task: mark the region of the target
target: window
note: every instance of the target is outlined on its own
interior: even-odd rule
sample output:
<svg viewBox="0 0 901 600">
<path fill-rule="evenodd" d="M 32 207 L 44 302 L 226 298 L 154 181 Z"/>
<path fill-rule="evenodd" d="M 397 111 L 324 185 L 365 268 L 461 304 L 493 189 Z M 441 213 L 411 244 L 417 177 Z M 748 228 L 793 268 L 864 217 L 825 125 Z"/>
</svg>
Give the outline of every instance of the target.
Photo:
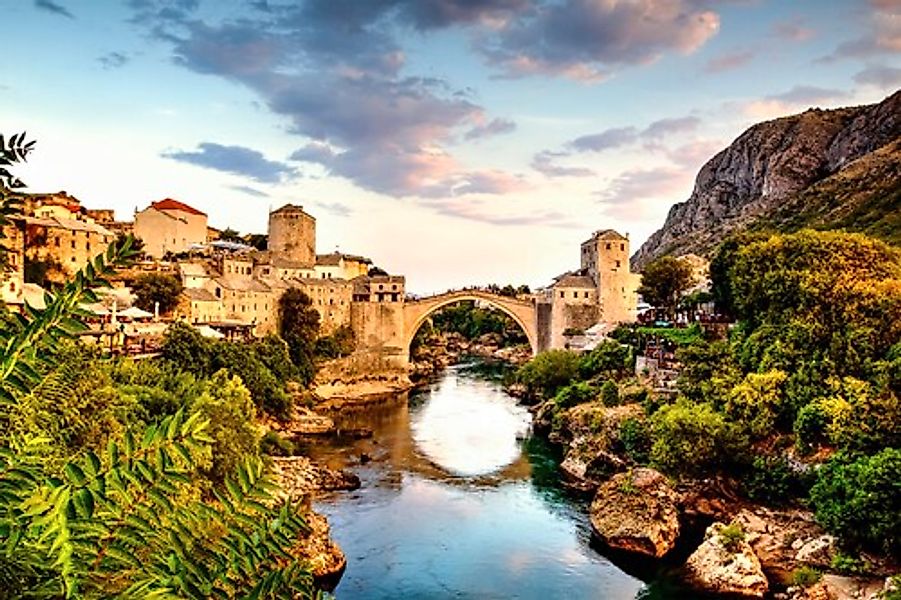
<svg viewBox="0 0 901 600">
<path fill-rule="evenodd" d="M 86 242 L 86 250 L 89 251 L 91 250 L 91 246 L 90 242 Z"/>
<path fill-rule="evenodd" d="M 58 235 L 55 239 L 55 243 L 56 247 L 60 247 L 60 238 Z"/>
<path fill-rule="evenodd" d="M 560 294 L 560 296 L 561 298 L 565 298 L 565 292 L 561 291 Z"/>
<path fill-rule="evenodd" d="M 76 242 L 73 234 L 73 238 L 71 241 L 71 248 L 74 249 L 76 248 Z"/>
<path fill-rule="evenodd" d="M 584 292 L 584 298 L 589 298 L 589 292 L 585 291 L 587 292 Z"/>
<path fill-rule="evenodd" d="M 611 245 L 612 244 L 608 243 L 606 245 L 606 250 L 611 250 Z"/>
<path fill-rule="evenodd" d="M 620 246 L 620 250 L 623 251 L 625 250 L 624 243 L 621 243 Z"/>
<path fill-rule="evenodd" d="M 616 260 L 615 263 L 616 268 L 618 268 L 622 265 L 621 264 L 620 260 Z"/>
</svg>

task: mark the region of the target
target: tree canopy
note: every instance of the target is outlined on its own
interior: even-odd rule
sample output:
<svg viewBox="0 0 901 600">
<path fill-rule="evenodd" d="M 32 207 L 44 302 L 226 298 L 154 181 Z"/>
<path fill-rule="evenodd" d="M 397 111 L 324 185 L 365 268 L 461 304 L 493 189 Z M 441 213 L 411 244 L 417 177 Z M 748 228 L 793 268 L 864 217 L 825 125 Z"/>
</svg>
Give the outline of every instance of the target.
<svg viewBox="0 0 901 600">
<path fill-rule="evenodd" d="M 169 313 L 178 305 L 179 297 L 183 290 L 183 286 L 180 280 L 175 276 L 163 273 L 148 273 L 141 275 L 134 280 L 131 285 L 132 290 L 136 297 L 135 304 L 140 308 L 147 311 L 153 312 L 157 303 L 161 314 Z"/>
<path fill-rule="evenodd" d="M 638 290 L 646 302 L 656 307 L 664 308 L 670 315 L 678 304 L 682 296 L 692 286 L 692 268 L 688 262 L 671 256 L 663 256 L 653 261 L 646 266 L 642 274 L 641 284 Z"/>
</svg>

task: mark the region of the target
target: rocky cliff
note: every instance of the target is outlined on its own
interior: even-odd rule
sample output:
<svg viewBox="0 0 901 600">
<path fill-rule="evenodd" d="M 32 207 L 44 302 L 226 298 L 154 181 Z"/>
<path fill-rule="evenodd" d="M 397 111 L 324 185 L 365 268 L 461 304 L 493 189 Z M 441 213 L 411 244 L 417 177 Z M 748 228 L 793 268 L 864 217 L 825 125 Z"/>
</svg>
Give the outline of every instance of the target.
<svg viewBox="0 0 901 600">
<path fill-rule="evenodd" d="M 811 109 L 803 113 L 754 125 L 704 165 L 697 176 L 694 189 L 689 199 L 672 207 L 663 226 L 648 239 L 631 259 L 633 270 L 639 270 L 649 261 L 666 254 L 708 254 L 731 232 L 744 229 L 794 230 L 803 227 L 837 228 L 860 231 L 897 243 L 901 242 L 901 94 L 900 90 L 878 104 L 832 110 Z"/>
</svg>

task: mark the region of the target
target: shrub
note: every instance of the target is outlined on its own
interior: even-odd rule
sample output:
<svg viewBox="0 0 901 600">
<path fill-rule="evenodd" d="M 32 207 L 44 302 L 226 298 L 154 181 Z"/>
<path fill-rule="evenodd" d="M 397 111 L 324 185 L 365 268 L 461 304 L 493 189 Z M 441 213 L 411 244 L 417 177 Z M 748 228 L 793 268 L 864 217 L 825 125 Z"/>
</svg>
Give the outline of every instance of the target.
<svg viewBox="0 0 901 600">
<path fill-rule="evenodd" d="M 634 364 L 634 358 L 630 347 L 611 340 L 604 340 L 580 360 L 579 371 L 582 378 L 587 379 L 603 374 L 612 377 L 621 377 L 630 373 Z"/>
<path fill-rule="evenodd" d="M 647 464 L 649 457 L 651 445 L 651 435 L 646 421 L 633 418 L 629 418 L 622 421 L 620 425 L 619 440 L 626 455 L 637 464 Z"/>
<path fill-rule="evenodd" d="M 846 455 L 837 455 L 820 469 L 816 482 L 811 491 L 810 498 L 817 519 L 827 530 L 848 542 L 892 553 L 901 551 L 901 461 L 901 449 L 887 448 L 875 455 L 852 460 Z"/>
<path fill-rule="evenodd" d="M 605 406 L 612 407 L 620 404 L 620 397 L 617 384 L 611 380 L 607 380 L 601 387 L 601 392 L 600 397 L 602 402 Z"/>
<path fill-rule="evenodd" d="M 275 431 L 269 430 L 263 436 L 260 441 L 260 453 L 265 455 L 274 456 L 290 456 L 294 455 L 295 449 L 294 443 L 289 439 L 282 436 Z"/>
<path fill-rule="evenodd" d="M 796 438 L 796 447 L 803 453 L 809 453 L 812 449 L 826 441 L 826 429 L 830 418 L 818 402 L 813 402 L 803 407 L 798 413 L 793 427 Z"/>
<path fill-rule="evenodd" d="M 650 457 L 653 464 L 668 472 L 675 474 L 699 475 L 725 463 L 737 452 L 742 444 L 722 415 L 707 404 L 681 400 L 675 404 L 664 406 L 657 410 L 651 418 L 653 438 Z"/>
<path fill-rule="evenodd" d="M 831 561 L 831 569 L 843 575 L 855 575 L 864 573 L 868 570 L 869 566 L 866 561 L 840 552 L 836 552 Z"/>
<path fill-rule="evenodd" d="M 291 405 L 291 398 L 285 390 L 285 383 L 278 380 L 275 376 L 257 356 L 254 352 L 248 352 L 246 348 L 238 345 L 226 342 L 215 343 L 211 364 L 216 370 L 226 369 L 232 374 L 238 376 L 250 392 L 256 406 L 270 415 L 283 419 L 290 415 Z"/>
<path fill-rule="evenodd" d="M 818 570 L 809 566 L 803 566 L 793 571 L 791 577 L 793 585 L 804 588 L 814 585 L 822 579 L 822 573 Z"/>
<path fill-rule="evenodd" d="M 517 382 L 525 386 L 528 395 L 533 398 L 539 396 L 546 398 L 552 398 L 559 389 L 567 385 L 576 379 L 579 372 L 580 358 L 578 354 L 565 350 L 551 350 L 539 354 L 524 365 L 517 372 L 515 378 Z"/>
<path fill-rule="evenodd" d="M 742 382 L 735 386 L 727 398 L 725 409 L 726 414 L 737 423 L 740 423 L 748 434 L 756 438 L 762 438 L 772 433 L 774 429 L 779 416 L 784 407 L 784 401 L 782 386 L 787 378 L 786 372 L 777 370 L 772 370 L 765 373 L 750 373 L 746 375 Z"/>
<path fill-rule="evenodd" d="M 735 522 L 721 528 L 718 534 L 721 545 L 728 551 L 733 553 L 738 551 L 746 536 L 740 524 Z"/>
<path fill-rule="evenodd" d="M 554 402 L 558 408 L 564 409 L 594 400 L 598 394 L 597 389 L 585 382 L 573 383 L 562 388 L 558 391 L 554 398 Z"/>
<path fill-rule="evenodd" d="M 748 497 L 758 501 L 775 504 L 785 503 L 795 498 L 806 497 L 809 489 L 808 478 L 792 469 L 788 461 L 781 457 L 766 457 L 760 456 L 755 458 L 742 482 L 744 490 Z"/>
</svg>

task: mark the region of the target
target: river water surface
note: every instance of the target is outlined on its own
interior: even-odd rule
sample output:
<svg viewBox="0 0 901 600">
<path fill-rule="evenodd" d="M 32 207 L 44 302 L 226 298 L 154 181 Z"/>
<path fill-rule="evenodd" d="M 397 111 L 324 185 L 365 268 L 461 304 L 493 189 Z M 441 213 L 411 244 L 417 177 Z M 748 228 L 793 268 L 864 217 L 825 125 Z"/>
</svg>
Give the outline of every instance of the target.
<svg viewBox="0 0 901 600">
<path fill-rule="evenodd" d="M 335 592 L 339 600 L 379 598 L 582 599 L 674 599 L 688 596 L 645 568 L 638 577 L 621 570 L 629 563 L 614 565 L 592 543 L 585 499 L 572 496 L 559 486 L 554 453 L 541 439 L 529 437 L 530 413 L 502 390 L 499 382 L 473 365 L 451 367 L 425 389 L 341 417 L 339 424 L 345 428 L 370 428 L 373 438 L 322 441 L 307 448 L 311 456 L 334 467 L 351 469 L 360 476 L 363 485 L 358 491 L 334 493 L 317 501 L 316 508 L 328 517 L 333 535 L 348 557 L 347 569 Z"/>
</svg>

